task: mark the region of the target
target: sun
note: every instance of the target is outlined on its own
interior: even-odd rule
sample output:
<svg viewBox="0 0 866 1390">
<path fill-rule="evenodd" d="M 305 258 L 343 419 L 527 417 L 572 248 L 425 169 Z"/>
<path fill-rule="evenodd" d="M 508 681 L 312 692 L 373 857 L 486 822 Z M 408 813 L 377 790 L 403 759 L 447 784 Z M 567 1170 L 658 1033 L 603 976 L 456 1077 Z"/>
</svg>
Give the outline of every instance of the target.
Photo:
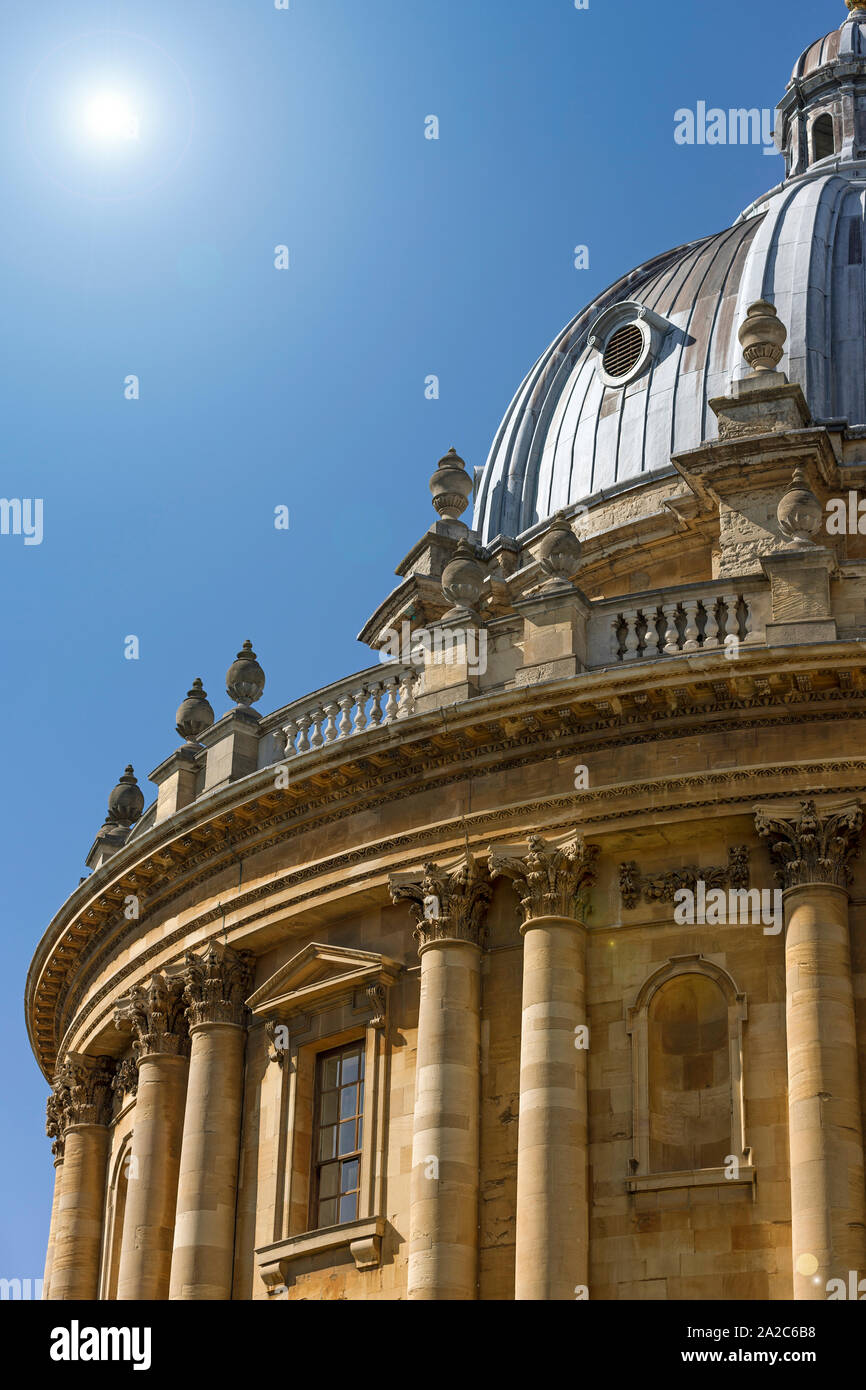
<svg viewBox="0 0 866 1390">
<path fill-rule="evenodd" d="M 85 103 L 83 117 L 85 131 L 91 139 L 107 144 L 114 144 L 139 139 L 139 117 L 130 98 L 118 91 L 102 90 L 92 95 Z"/>
</svg>

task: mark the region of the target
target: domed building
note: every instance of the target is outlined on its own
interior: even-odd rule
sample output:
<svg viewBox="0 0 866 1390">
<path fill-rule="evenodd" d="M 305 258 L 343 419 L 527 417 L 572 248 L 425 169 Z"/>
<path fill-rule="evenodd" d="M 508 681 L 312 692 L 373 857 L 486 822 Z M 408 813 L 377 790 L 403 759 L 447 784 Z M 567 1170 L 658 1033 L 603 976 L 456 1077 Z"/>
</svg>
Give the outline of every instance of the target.
<svg viewBox="0 0 866 1390">
<path fill-rule="evenodd" d="M 513 400 L 477 481 L 472 529 L 463 521 L 474 481 L 453 449 L 430 480 L 436 518 L 397 568 L 398 582 L 359 635 L 373 653 L 367 669 L 264 714 L 265 663 L 246 641 L 226 675 L 230 708 L 218 716 L 198 680 L 177 712 L 179 743 L 149 776 L 157 792 L 149 807 L 127 767 L 86 861 L 90 870 L 44 931 L 26 983 L 27 1028 L 47 1082 L 56 1179 L 45 1285 L 48 1299 L 825 1300 L 866 1270 L 863 1130 L 866 1072 L 866 867 L 859 857 L 866 764 L 859 742 L 866 710 L 866 551 L 858 503 L 866 478 L 866 7 L 802 54 L 777 112 L 787 178 L 724 231 L 645 262 L 578 314 L 531 370 Z"/>
</svg>

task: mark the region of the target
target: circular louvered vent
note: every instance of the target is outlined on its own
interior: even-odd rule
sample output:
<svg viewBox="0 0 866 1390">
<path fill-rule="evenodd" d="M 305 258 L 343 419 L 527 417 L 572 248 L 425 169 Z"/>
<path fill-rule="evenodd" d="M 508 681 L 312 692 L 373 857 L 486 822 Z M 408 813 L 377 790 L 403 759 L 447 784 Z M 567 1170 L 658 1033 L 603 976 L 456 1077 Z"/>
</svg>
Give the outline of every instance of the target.
<svg viewBox="0 0 866 1390">
<path fill-rule="evenodd" d="M 644 351 L 645 341 L 644 336 L 636 323 L 628 323 L 616 329 L 605 346 L 602 364 L 604 370 L 609 377 L 616 379 L 627 377 L 636 367 Z"/>
</svg>

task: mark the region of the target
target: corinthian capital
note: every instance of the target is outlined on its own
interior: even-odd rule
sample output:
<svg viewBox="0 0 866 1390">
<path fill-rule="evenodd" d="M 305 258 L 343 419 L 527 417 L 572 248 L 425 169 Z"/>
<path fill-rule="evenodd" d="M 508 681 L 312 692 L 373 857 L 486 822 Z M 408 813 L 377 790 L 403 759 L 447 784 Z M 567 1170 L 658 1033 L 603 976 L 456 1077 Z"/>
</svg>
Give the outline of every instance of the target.
<svg viewBox="0 0 866 1390">
<path fill-rule="evenodd" d="M 389 888 L 393 902 L 408 900 L 411 913 L 416 923 L 414 935 L 421 948 L 433 941 L 446 939 L 466 941 L 481 946 L 484 929 L 484 917 L 491 897 L 492 889 L 486 869 L 467 852 L 456 865 L 445 869 L 432 862 L 425 864 L 421 875 L 401 874 L 389 876 Z"/>
<path fill-rule="evenodd" d="M 107 1057 L 92 1058 L 70 1053 L 55 1075 L 53 1095 L 48 1099 L 46 1132 L 54 1141 L 52 1149 L 56 1156 L 62 1152 L 66 1131 L 70 1126 L 80 1124 L 107 1124 L 110 1119 L 112 1093 L 111 1088 L 115 1065 L 112 1059 Z"/>
<path fill-rule="evenodd" d="M 136 1061 L 149 1054 L 185 1055 L 190 1047 L 185 1018 L 185 1004 L 181 982 L 169 979 L 164 973 L 157 973 L 145 983 L 133 986 L 127 995 L 120 1000 L 115 1010 L 115 1025 L 120 1029 L 132 1033 L 132 1046 Z"/>
<path fill-rule="evenodd" d="M 186 1018 L 190 1027 L 210 1023 L 227 1023 L 239 1026 L 244 1026 L 246 1011 L 245 1001 L 250 991 L 253 969 L 253 957 L 251 952 L 237 952 L 229 946 L 211 940 L 201 954 L 189 951 L 181 962 L 166 969 L 166 976 L 181 981 L 186 1005 Z"/>
<path fill-rule="evenodd" d="M 518 896 L 524 923 L 535 918 L 550 916 L 584 921 L 588 908 L 588 892 L 596 879 L 595 864 L 598 854 L 597 846 L 587 846 L 582 836 L 576 833 L 562 843 L 549 843 L 537 834 L 530 835 L 527 847 L 504 847 L 490 852 L 489 864 L 492 877 L 504 876 L 511 879 Z"/>
<path fill-rule="evenodd" d="M 787 810 L 777 806 L 754 809 L 757 832 L 768 841 L 769 852 L 776 867 L 776 881 L 785 888 L 817 883 L 831 884 L 846 888 L 852 877 L 851 862 L 859 852 L 858 842 L 863 819 L 860 807 L 854 802 L 819 813 L 813 800 L 802 800 L 798 809 Z"/>
</svg>

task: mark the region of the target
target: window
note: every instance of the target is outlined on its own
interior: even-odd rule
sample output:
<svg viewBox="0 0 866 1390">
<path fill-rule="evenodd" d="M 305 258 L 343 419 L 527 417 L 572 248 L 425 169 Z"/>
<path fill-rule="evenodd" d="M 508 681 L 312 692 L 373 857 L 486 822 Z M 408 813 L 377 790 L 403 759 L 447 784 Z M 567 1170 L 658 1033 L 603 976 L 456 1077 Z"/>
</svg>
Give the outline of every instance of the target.
<svg viewBox="0 0 866 1390">
<path fill-rule="evenodd" d="M 356 1220 L 358 1216 L 363 1135 L 365 1061 L 365 1044 L 359 1041 L 323 1054 L 317 1058 L 312 1223 L 314 1230 Z"/>
<path fill-rule="evenodd" d="M 823 114 L 814 121 L 811 128 L 812 150 L 812 161 L 816 162 L 830 156 L 835 153 L 835 141 L 832 115 Z"/>
</svg>

